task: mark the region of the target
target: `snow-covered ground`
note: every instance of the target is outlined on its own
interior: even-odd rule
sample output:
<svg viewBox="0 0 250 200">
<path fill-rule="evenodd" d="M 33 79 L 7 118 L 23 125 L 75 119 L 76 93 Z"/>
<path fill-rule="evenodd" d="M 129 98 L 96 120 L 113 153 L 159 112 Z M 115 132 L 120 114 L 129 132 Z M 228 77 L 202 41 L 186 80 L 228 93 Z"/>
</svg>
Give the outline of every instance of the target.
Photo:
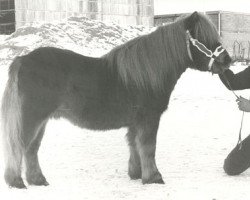
<svg viewBox="0 0 250 200">
<path fill-rule="evenodd" d="M 222 168 L 224 160 L 227 155 L 236 144 L 240 125 L 241 113 L 238 109 L 233 94 L 224 88 L 217 75 L 191 70 L 187 70 L 180 79 L 171 97 L 169 108 L 162 117 L 158 133 L 156 161 L 165 181 L 166 185 L 142 185 L 140 180 L 132 181 L 127 175 L 128 150 L 125 138 L 126 129 L 101 132 L 85 130 L 74 126 L 65 120 L 50 121 L 46 129 L 46 133 L 39 153 L 41 166 L 50 186 L 46 187 L 28 186 L 28 190 L 9 189 L 5 184 L 3 178 L 3 165 L 2 152 L 0 152 L 0 199 L 39 200 L 57 199 L 64 200 L 93 199 L 110 200 L 131 199 L 176 200 L 180 199 L 205 200 L 236 200 L 249 199 L 250 170 L 238 176 L 232 177 L 226 175 Z M 132 38 L 149 31 L 142 27 L 120 27 L 113 24 L 107 25 L 101 22 L 95 22 L 83 18 L 79 19 L 74 18 L 68 23 L 41 24 L 21 29 L 11 36 L 0 41 L 0 96 L 1 98 L 7 78 L 7 72 L 10 61 L 16 56 L 24 54 L 39 46 L 56 46 L 73 50 L 86 55 L 99 56 L 106 52 L 115 46 Z M 243 128 L 243 137 L 248 136 L 250 129 L 250 116 L 246 113 Z M 250 96 L 249 90 L 236 93 L 245 97 Z M 239 65 L 238 69 L 244 68 Z"/>
</svg>

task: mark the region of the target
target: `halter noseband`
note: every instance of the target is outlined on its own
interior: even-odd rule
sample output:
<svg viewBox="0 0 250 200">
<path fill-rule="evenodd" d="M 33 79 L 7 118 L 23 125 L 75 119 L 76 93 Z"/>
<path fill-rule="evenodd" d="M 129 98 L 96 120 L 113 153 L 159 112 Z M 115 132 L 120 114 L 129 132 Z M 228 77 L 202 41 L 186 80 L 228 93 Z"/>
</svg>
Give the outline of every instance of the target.
<svg viewBox="0 0 250 200">
<path fill-rule="evenodd" d="M 210 60 L 208 66 L 209 71 L 211 71 L 212 67 L 213 64 L 216 57 L 217 57 L 225 50 L 221 45 L 216 48 L 214 52 L 213 52 L 210 50 L 203 44 L 196 39 L 193 38 L 190 33 L 188 29 L 186 32 L 187 40 L 187 46 L 188 54 L 191 60 L 193 61 L 193 59 L 190 48 L 190 40 L 192 44 L 192 45 L 196 47 L 197 49 L 208 57 L 210 58 Z"/>
</svg>

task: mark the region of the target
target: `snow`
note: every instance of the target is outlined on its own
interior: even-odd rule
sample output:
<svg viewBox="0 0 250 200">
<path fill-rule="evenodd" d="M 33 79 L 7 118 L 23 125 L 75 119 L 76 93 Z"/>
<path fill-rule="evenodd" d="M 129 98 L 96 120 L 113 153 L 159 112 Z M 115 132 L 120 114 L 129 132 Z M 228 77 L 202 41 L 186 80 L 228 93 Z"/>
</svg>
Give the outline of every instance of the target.
<svg viewBox="0 0 250 200">
<path fill-rule="evenodd" d="M 46 129 L 46 133 L 39 152 L 41 166 L 50 186 L 44 187 L 28 186 L 28 190 L 9 189 L 4 182 L 3 178 L 0 178 L 0 199 L 39 200 L 60 198 L 61 200 L 96 199 L 108 200 L 135 199 L 173 200 L 184 199 L 210 200 L 215 199 L 240 200 L 249 198 L 250 169 L 238 176 L 232 177 L 226 175 L 222 168 L 224 159 L 236 144 L 239 130 L 242 113 L 238 110 L 234 95 L 223 86 L 217 75 L 191 70 L 187 70 L 180 79 L 171 97 L 169 108 L 162 116 L 158 133 L 156 159 L 158 167 L 165 181 L 166 185 L 142 185 L 140 180 L 129 180 L 127 173 L 128 149 L 125 139 L 126 129 L 115 130 L 103 132 L 85 130 L 77 127 L 64 120 L 51 120 Z M 31 27 L 23 27 L 13 34 L 0 40 L 0 95 L 1 97 L 7 80 L 8 66 L 13 58 L 18 55 L 23 55 L 40 46 L 54 46 L 73 50 L 84 55 L 99 56 L 107 52 L 115 46 L 141 34 L 151 32 L 144 27 L 120 27 L 114 24 L 105 24 L 101 22 L 88 20 L 84 18 L 73 18 L 67 23 L 36 24 Z M 250 117 L 246 113 L 242 133 L 245 138 L 249 134 L 250 126 Z M 2 152 L 0 152 L 0 177 L 3 177 L 3 165 Z M 237 94 L 246 97 L 250 95 L 248 90 L 244 91 L 236 91 Z M 238 64 L 236 70 L 245 68 Z"/>
</svg>

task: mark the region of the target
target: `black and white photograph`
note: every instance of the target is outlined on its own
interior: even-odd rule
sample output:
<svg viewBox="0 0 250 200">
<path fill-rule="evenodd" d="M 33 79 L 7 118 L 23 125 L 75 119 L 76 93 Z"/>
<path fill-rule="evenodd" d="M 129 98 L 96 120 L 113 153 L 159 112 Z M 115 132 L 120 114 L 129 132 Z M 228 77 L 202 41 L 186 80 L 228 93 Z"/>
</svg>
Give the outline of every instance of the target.
<svg viewBox="0 0 250 200">
<path fill-rule="evenodd" d="M 0 199 L 7 200 L 186 200 L 239 200 L 250 199 L 250 10 L 250 0 L 205 0 L 0 0 Z"/>
</svg>

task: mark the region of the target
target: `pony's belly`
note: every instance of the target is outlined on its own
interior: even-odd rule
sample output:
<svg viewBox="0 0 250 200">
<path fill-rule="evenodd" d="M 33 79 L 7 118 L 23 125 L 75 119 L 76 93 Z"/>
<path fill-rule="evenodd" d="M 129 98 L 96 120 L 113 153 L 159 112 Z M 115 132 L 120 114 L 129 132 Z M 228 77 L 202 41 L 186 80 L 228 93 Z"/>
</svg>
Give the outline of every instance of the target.
<svg viewBox="0 0 250 200">
<path fill-rule="evenodd" d="M 80 127 L 95 130 L 102 130 L 119 129 L 119 128 L 128 126 L 131 122 L 132 116 L 133 115 L 131 111 L 126 110 L 122 108 L 114 108 L 116 107 L 111 108 L 96 106 L 87 107 L 89 106 L 77 110 L 67 109 L 60 109 L 56 112 L 55 117 L 63 117 L 67 119 L 75 125 L 79 126 Z"/>
</svg>

